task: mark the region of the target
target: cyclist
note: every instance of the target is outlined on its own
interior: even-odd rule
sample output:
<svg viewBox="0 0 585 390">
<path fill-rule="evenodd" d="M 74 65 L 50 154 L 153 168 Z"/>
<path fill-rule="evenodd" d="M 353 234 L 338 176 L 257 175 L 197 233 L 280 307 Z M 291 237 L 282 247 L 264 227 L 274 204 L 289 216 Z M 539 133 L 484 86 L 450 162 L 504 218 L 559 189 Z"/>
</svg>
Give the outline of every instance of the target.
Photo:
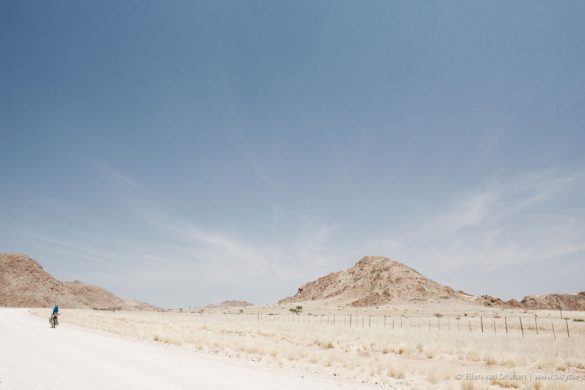
<svg viewBox="0 0 585 390">
<path fill-rule="evenodd" d="M 59 312 L 59 308 L 58 304 L 56 304 L 53 309 L 52 314 L 50 320 L 52 321 L 54 320 L 55 322 L 55 326 L 58 322 L 58 317 L 60 313 Z"/>
</svg>

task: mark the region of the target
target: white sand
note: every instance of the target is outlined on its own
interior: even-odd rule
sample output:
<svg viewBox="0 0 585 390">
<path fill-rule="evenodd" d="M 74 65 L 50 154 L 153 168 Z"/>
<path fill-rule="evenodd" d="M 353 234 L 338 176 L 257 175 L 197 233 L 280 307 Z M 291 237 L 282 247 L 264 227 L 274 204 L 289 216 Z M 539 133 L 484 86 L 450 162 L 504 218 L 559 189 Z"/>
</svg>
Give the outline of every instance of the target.
<svg viewBox="0 0 585 390">
<path fill-rule="evenodd" d="M 357 383 L 328 378 L 299 371 L 270 368 L 215 358 L 206 354 L 193 352 L 186 349 L 175 348 L 100 334 L 67 325 L 65 317 L 58 328 L 51 329 L 47 320 L 29 314 L 27 309 L 17 309 L 1 308 L 0 313 L 0 390 L 45 389 L 151 389 L 322 389 L 363 387 Z"/>
</svg>

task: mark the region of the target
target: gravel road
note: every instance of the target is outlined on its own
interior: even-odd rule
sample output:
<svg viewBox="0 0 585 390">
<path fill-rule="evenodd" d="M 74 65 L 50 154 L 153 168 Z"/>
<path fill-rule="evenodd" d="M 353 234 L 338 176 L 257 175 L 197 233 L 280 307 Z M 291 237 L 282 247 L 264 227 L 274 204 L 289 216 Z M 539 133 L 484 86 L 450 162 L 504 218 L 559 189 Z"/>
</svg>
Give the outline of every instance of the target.
<svg viewBox="0 0 585 390">
<path fill-rule="evenodd" d="M 0 308 L 0 390 L 69 389 L 79 390 L 108 389 L 294 389 L 322 389 L 355 388 L 358 384 L 293 370 L 256 366 L 196 352 L 183 348 L 175 348 L 98 333 L 67 325 L 65 317 L 60 326 L 55 329 L 50 328 L 48 320 L 30 314 L 27 309 Z"/>
</svg>

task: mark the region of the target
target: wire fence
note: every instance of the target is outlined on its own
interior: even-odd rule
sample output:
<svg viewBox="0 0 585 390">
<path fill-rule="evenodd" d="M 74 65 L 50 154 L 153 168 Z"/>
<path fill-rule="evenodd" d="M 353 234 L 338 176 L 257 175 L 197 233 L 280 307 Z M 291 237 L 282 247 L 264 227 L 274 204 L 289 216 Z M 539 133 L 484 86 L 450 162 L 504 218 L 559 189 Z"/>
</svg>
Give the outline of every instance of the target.
<svg viewBox="0 0 585 390">
<path fill-rule="evenodd" d="M 418 331 L 437 332 L 451 332 L 475 334 L 494 334 L 524 337 L 531 335 L 551 338 L 555 340 L 562 338 L 581 337 L 585 336 L 585 322 L 579 318 L 541 318 L 537 315 L 532 314 L 504 316 L 474 316 L 412 315 L 381 315 L 360 313 L 338 312 L 321 313 L 303 312 L 291 313 L 241 310 L 234 312 L 213 309 L 211 310 L 185 311 L 169 311 L 170 315 L 190 316 L 203 318 L 252 322 L 264 323 L 269 321 L 322 327 L 322 328 L 339 327 L 358 329 L 386 329 L 390 331 L 400 329 L 410 329 Z"/>
</svg>

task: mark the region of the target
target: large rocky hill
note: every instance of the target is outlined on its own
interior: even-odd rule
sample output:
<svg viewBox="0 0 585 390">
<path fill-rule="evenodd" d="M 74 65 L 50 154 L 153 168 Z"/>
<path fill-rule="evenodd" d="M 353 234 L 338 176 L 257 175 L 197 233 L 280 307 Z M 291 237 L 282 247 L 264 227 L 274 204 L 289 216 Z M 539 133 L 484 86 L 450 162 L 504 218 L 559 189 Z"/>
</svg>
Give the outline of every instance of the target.
<svg viewBox="0 0 585 390">
<path fill-rule="evenodd" d="M 314 301 L 345 306 L 376 306 L 391 303 L 430 303 L 451 300 L 486 306 L 509 308 L 539 309 L 585 310 L 585 291 L 575 294 L 559 293 L 553 294 L 531 295 L 527 296 L 520 301 L 514 300 L 505 301 L 488 295 L 484 295 L 477 297 L 438 283 L 425 277 L 415 270 L 399 262 L 381 256 L 365 256 L 352 267 L 346 270 L 332 273 L 305 284 L 299 288 L 296 295 L 279 300 L 279 304 Z"/>
<path fill-rule="evenodd" d="M 103 288 L 84 284 L 78 281 L 68 282 L 61 282 L 46 272 L 41 265 L 28 256 L 21 254 L 0 253 L 0 306 L 21 307 L 42 307 L 51 306 L 57 303 L 64 308 L 88 308 L 107 309 L 111 308 L 132 309 L 158 309 L 153 306 L 135 301 L 126 301 L 116 296 Z"/>
<path fill-rule="evenodd" d="M 279 303 L 288 303 L 317 300 L 322 301 L 328 301 L 343 305 L 360 306 L 366 306 L 383 305 L 392 301 L 411 302 L 425 302 L 452 299 L 463 299 L 468 300 L 472 297 L 464 293 L 438 283 L 425 277 L 415 270 L 399 262 L 381 256 L 365 256 L 352 267 L 346 270 L 332 273 L 301 286 L 296 295 L 282 299 Z"/>
</svg>

